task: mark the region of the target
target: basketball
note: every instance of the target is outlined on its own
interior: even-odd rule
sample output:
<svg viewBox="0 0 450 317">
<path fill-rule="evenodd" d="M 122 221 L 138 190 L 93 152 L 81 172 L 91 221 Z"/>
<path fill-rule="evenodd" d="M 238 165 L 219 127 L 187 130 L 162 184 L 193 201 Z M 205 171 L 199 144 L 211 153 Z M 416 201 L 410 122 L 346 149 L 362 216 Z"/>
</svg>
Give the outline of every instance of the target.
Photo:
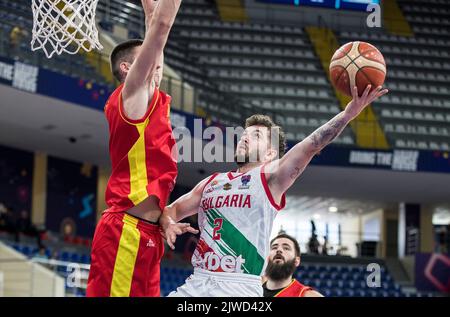
<svg viewBox="0 0 450 317">
<path fill-rule="evenodd" d="M 368 84 L 372 85 L 372 90 L 384 83 L 386 75 L 386 66 L 384 58 L 380 51 L 374 46 L 368 43 L 356 41 L 350 42 L 342 46 L 336 51 L 332 57 L 329 69 L 331 81 L 335 88 L 346 95 L 351 96 L 352 87 L 357 86 L 359 96 L 361 95 Z"/>
</svg>

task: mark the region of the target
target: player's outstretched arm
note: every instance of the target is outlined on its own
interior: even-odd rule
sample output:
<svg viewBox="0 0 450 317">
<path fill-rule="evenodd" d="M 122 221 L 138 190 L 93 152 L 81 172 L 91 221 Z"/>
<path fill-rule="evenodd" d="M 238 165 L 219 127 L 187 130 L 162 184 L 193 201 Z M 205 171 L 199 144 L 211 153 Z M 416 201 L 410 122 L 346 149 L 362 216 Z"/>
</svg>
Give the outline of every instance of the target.
<svg viewBox="0 0 450 317">
<path fill-rule="evenodd" d="M 189 223 L 178 223 L 180 220 L 190 216 L 196 214 L 200 205 L 204 187 L 210 178 L 206 178 L 199 183 L 188 193 L 182 196 L 165 208 L 160 218 L 159 222 L 167 241 L 168 244 L 173 250 L 177 235 L 180 235 L 186 232 L 190 232 L 195 234 L 199 231 L 192 228 Z"/>
<path fill-rule="evenodd" d="M 267 174 L 268 184 L 275 199 L 281 199 L 282 194 L 287 190 L 302 173 L 314 156 L 341 134 L 345 127 L 355 118 L 371 103 L 388 92 L 388 90 L 384 89 L 380 86 L 370 92 L 372 86 L 368 85 L 360 97 L 355 86 L 352 92 L 353 99 L 342 112 L 337 115 L 325 124 L 316 130 L 306 138 L 297 144 L 283 157 L 278 161 L 271 163 L 266 170 L 270 172 Z"/>
<path fill-rule="evenodd" d="M 147 20 L 151 22 L 147 28 L 143 43 L 140 48 L 140 50 L 126 77 L 122 94 L 124 108 L 127 116 L 131 119 L 141 119 L 146 113 L 149 100 L 152 98 L 155 86 L 152 80 L 154 75 L 161 60 L 162 54 L 168 38 L 171 29 L 174 22 L 182 0 L 160 0 L 157 5 L 150 3 L 155 0 L 141 0 L 146 16 L 152 16 Z"/>
<path fill-rule="evenodd" d="M 146 33 L 150 28 L 150 27 L 154 13 L 157 7 L 160 2 L 160 0 L 143 0 L 145 1 L 141 1 L 143 9 L 145 16 L 145 21 Z"/>
</svg>

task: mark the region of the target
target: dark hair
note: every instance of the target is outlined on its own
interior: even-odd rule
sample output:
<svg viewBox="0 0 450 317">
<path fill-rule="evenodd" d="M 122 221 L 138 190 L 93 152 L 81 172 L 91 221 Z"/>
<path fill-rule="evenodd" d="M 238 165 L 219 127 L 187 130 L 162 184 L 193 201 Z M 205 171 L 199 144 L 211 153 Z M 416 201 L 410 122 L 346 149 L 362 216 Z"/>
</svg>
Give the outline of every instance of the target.
<svg viewBox="0 0 450 317">
<path fill-rule="evenodd" d="M 278 154 L 280 159 L 285 153 L 286 149 L 286 141 L 285 134 L 283 130 L 279 125 L 275 124 L 273 120 L 269 116 L 260 114 L 255 114 L 246 119 L 245 124 L 245 128 L 256 125 L 266 126 L 269 130 L 269 137 L 271 138 L 270 134 L 273 130 L 275 134 L 275 139 L 278 135 Z"/>
<path fill-rule="evenodd" d="M 111 70 L 114 76 L 119 82 L 123 82 L 125 78 L 125 74 L 120 70 L 120 63 L 125 62 L 132 63 L 134 60 L 132 54 L 131 54 L 134 48 L 142 45 L 143 40 L 139 39 L 132 39 L 121 43 L 114 47 L 111 53 L 110 58 L 110 62 Z"/>
<path fill-rule="evenodd" d="M 276 240 L 281 238 L 285 238 L 290 240 L 293 242 L 295 251 L 295 256 L 299 256 L 299 258 L 301 254 L 300 251 L 300 247 L 296 239 L 293 237 L 287 234 L 283 233 L 278 235 L 270 241 L 270 247 L 274 242 Z"/>
</svg>

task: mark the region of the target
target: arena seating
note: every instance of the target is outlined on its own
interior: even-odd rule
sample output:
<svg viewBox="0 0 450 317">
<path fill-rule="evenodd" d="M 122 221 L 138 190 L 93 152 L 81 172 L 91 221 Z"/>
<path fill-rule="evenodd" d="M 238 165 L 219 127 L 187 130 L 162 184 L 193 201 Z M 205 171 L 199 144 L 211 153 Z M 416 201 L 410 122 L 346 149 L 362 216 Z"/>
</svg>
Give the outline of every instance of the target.
<svg viewBox="0 0 450 317">
<path fill-rule="evenodd" d="M 414 32 L 414 37 L 406 37 L 391 35 L 380 32 L 351 32 L 345 31 L 338 33 L 341 44 L 355 40 L 367 41 L 378 47 L 384 54 L 388 68 L 386 86 L 390 89 L 390 93 L 376 102 L 374 108 L 380 119 L 391 145 L 398 148 L 408 148 L 438 150 L 449 150 L 450 144 L 448 126 L 450 119 L 450 87 L 448 83 L 450 79 L 450 54 L 447 48 L 450 46 L 449 19 L 450 5 L 444 1 L 398 1 Z"/>
<path fill-rule="evenodd" d="M 368 287 L 366 281 L 368 273 L 365 266 L 322 263 L 310 263 L 306 264 L 302 264 L 301 268 L 295 273 L 295 277 L 305 285 L 310 285 L 327 297 L 413 297 L 434 296 L 430 293 L 414 292 L 404 293 L 399 285 L 395 282 L 385 267 L 381 267 L 381 287 L 377 288 L 372 288 Z M 184 284 L 185 280 L 192 272 L 192 268 L 163 266 L 161 269 L 161 296 L 165 296 L 178 287 Z"/>
<path fill-rule="evenodd" d="M 242 116 L 248 113 L 265 112 L 275 116 L 276 120 L 285 127 L 288 139 L 300 140 L 341 110 L 306 33 L 302 27 L 248 23 L 222 22 L 213 3 L 205 0 L 185 0 L 181 8 L 165 51 L 166 62 L 197 90 L 197 114 L 225 124 L 241 124 Z M 336 33 L 341 44 L 354 40 L 368 41 L 379 47 L 385 56 L 388 67 L 387 86 L 391 92 L 375 103 L 375 110 L 392 147 L 440 150 L 450 150 L 449 132 L 446 126 L 450 121 L 450 89 L 449 85 L 450 54 L 446 48 L 450 45 L 449 23 L 448 14 L 450 7 L 446 2 L 417 0 L 411 1 L 398 1 L 415 34 L 411 37 L 390 35 L 382 31 L 366 32 L 344 31 Z M 20 59 L 64 74 L 102 81 L 101 75 L 79 55 L 70 55 L 70 64 L 64 54 L 48 60 L 40 53 L 30 52 L 28 41 L 23 41 L 18 55 Z M 28 1 L 13 1 L 1 0 L 0 31 L 3 35 L 0 53 L 6 54 L 8 36 L 14 25 L 21 25 L 31 30 L 32 16 Z M 141 22 L 136 22 L 143 14 L 138 6 L 131 5 L 128 16 L 121 18 L 113 0 L 108 14 L 106 7 L 99 4 L 98 13 L 103 25 L 119 24 L 126 27 L 131 34 L 139 34 L 143 31 Z M 354 145 L 354 135 L 348 127 L 335 143 Z"/>
<path fill-rule="evenodd" d="M 184 55 L 196 60 L 201 67 L 206 69 L 209 80 L 218 84 L 220 91 L 239 97 L 246 107 L 252 108 L 254 112 L 272 112 L 277 122 L 283 125 L 288 139 L 298 140 L 303 138 L 340 111 L 337 101 L 306 34 L 301 27 L 294 28 L 286 26 L 221 22 L 215 6 L 210 2 L 202 0 L 189 0 L 184 2 L 171 34 L 171 40 L 184 48 Z M 354 138 L 349 128 L 347 129 L 335 143 L 354 144 Z M 205 112 L 214 114 L 216 109 L 200 104 L 206 107 Z M 235 113 L 234 109 L 230 109 L 228 113 Z M 172 66 L 170 58 L 166 61 Z M 235 124 L 242 124 L 239 119 Z"/>
<path fill-rule="evenodd" d="M 73 262 L 77 263 L 90 264 L 90 249 L 84 245 L 80 245 L 66 242 L 52 243 L 47 242 L 48 246 L 46 247 L 45 254 L 47 257 L 66 262 Z M 2 243 L 3 242 L 13 248 L 17 251 L 22 253 L 28 257 L 32 258 L 38 254 L 39 250 L 35 243 L 25 242 L 15 242 L 11 240 L 6 240 L 2 239 Z"/>
<path fill-rule="evenodd" d="M 368 273 L 365 265 L 322 263 L 309 263 L 303 263 L 294 276 L 305 285 L 310 285 L 327 297 L 412 297 L 433 296 L 433 293 L 421 292 L 404 292 L 399 284 L 395 282 L 393 278 L 384 266 L 381 267 L 381 288 L 372 288 L 368 287 L 366 282 Z M 178 263 L 176 267 L 173 260 L 166 259 L 162 262 L 161 269 L 161 296 L 166 296 L 172 291 L 183 284 L 188 277 L 192 274 L 192 267 L 188 264 L 183 266 Z M 46 255 L 50 258 L 56 251 L 58 255 L 56 259 L 61 261 L 88 264 L 90 263 L 89 249 L 72 243 L 65 243 L 46 248 Z M 2 239 L 3 242 L 30 258 L 36 255 L 39 251 L 35 244 L 25 243 L 18 243 Z M 81 288 L 74 289 L 67 286 L 68 291 L 75 296 L 85 296 L 85 290 Z M 58 275 L 67 276 L 67 270 L 63 265 L 57 268 Z"/>
</svg>

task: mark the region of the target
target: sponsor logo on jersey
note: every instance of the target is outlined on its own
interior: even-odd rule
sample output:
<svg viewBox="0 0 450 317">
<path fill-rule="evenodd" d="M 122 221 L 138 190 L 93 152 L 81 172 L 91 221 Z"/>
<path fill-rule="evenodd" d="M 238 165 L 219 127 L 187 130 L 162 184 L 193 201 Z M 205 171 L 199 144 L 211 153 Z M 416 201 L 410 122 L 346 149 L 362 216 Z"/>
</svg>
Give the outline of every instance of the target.
<svg viewBox="0 0 450 317">
<path fill-rule="evenodd" d="M 251 179 L 251 175 L 244 175 L 241 177 L 241 181 L 242 185 L 237 188 L 239 189 L 248 189 L 250 187 L 249 183 Z"/>
<path fill-rule="evenodd" d="M 251 195 L 237 194 L 231 195 L 222 195 L 211 197 L 206 198 L 202 200 L 201 204 L 202 210 L 207 211 L 208 209 L 219 208 L 229 207 L 240 208 L 251 208 Z"/>
<path fill-rule="evenodd" d="M 224 184 L 223 189 L 226 190 L 230 190 L 232 187 L 233 186 L 229 183 L 225 183 L 227 184 Z"/>
<path fill-rule="evenodd" d="M 209 185 L 209 188 L 205 190 L 205 193 L 210 193 L 217 189 L 217 188 L 214 187 L 218 184 L 218 181 L 217 180 L 213 180 Z"/>
<path fill-rule="evenodd" d="M 245 259 L 243 259 L 241 255 L 237 257 L 230 255 L 220 256 L 213 252 L 207 252 L 202 256 L 198 256 L 194 265 L 195 266 L 209 271 L 218 272 L 239 273 L 243 273 L 242 265 L 245 263 Z"/>
<path fill-rule="evenodd" d="M 153 240 L 151 239 L 149 239 L 146 246 L 149 247 L 155 247 L 155 244 Z"/>
</svg>

